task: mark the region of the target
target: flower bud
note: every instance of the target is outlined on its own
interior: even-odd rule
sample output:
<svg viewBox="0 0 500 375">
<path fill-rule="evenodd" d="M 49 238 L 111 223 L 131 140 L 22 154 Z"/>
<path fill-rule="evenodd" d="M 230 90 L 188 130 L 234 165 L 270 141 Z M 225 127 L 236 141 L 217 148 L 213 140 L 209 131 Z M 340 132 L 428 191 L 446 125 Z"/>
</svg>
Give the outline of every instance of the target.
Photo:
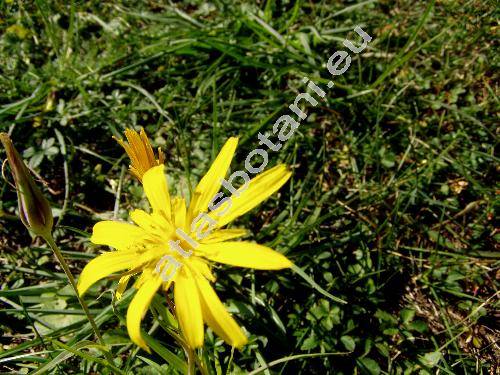
<svg viewBox="0 0 500 375">
<path fill-rule="evenodd" d="M 19 213 L 21 219 L 25 226 L 36 235 L 46 236 L 51 234 L 53 223 L 53 217 L 49 203 L 38 188 L 32 178 L 28 169 L 17 151 L 13 145 L 9 136 L 5 133 L 0 133 L 0 140 L 6 151 L 8 160 L 12 173 L 16 187 L 18 197 Z"/>
<path fill-rule="evenodd" d="M 114 137 L 125 150 L 131 160 L 130 171 L 141 182 L 144 175 L 148 170 L 156 166 L 163 164 L 165 159 L 163 152 L 158 148 L 158 159 L 156 159 L 153 149 L 145 131 L 141 128 L 140 133 L 138 133 L 132 129 L 126 129 L 125 133 L 128 143 L 121 139 L 117 139 Z"/>
</svg>

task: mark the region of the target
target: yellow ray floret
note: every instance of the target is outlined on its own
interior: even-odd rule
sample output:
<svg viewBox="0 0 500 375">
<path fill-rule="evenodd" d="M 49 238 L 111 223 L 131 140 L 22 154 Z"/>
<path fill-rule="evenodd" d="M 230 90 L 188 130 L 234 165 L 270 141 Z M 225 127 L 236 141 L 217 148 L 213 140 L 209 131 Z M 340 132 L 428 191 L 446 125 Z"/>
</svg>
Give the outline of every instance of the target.
<svg viewBox="0 0 500 375">
<path fill-rule="evenodd" d="M 159 288 L 166 290 L 174 283 L 173 293 L 177 318 L 184 339 L 190 347 L 195 348 L 204 345 L 204 323 L 229 344 L 238 348 L 246 344 L 246 335 L 226 309 L 211 285 L 215 280 L 210 267 L 213 262 L 262 270 L 277 270 L 291 267 L 292 263 L 282 254 L 268 247 L 247 241 L 233 241 L 247 233 L 245 229 L 224 229 L 223 227 L 255 207 L 282 187 L 292 175 L 285 165 L 278 165 L 250 180 L 246 189 L 237 191 L 231 198 L 232 203 L 229 208 L 220 207 L 207 214 L 217 222 L 212 231 L 194 246 L 189 247 L 184 237 L 180 237 L 177 229 L 181 229 L 195 239 L 196 233 L 192 233 L 191 220 L 199 215 L 207 212 L 211 200 L 221 187 L 221 179 L 225 178 L 238 142 L 237 138 L 229 138 L 207 173 L 195 189 L 189 207 L 183 198 L 170 196 L 163 165 L 153 165 L 154 157 L 144 143 L 138 143 L 137 133 L 128 132 L 127 137 L 130 143 L 126 148 L 136 172 L 141 177 L 145 193 L 151 207 L 151 213 L 137 209 L 130 212 L 130 218 L 136 224 L 108 221 L 98 222 L 94 227 L 91 241 L 96 244 L 112 246 L 116 250 L 103 253 L 87 264 L 79 278 L 78 287 L 79 293 L 83 294 L 95 283 L 113 273 L 121 273 L 117 291 L 117 298 L 121 297 L 131 277 L 140 273 L 134 285 L 137 291 L 127 311 L 127 328 L 131 340 L 143 349 L 150 351 L 141 335 L 141 322 L 154 296 Z M 170 272 L 176 267 L 162 261 L 165 257 L 176 261 L 180 266 L 166 282 L 158 272 Z M 184 255 L 169 246 L 174 241 L 185 250 Z M 147 160 L 149 164 L 140 164 L 139 160 Z M 147 139 L 144 134 L 140 139 Z"/>
<path fill-rule="evenodd" d="M 144 130 L 142 127 L 139 133 L 131 129 L 125 129 L 125 134 L 127 141 L 115 138 L 118 142 L 125 150 L 130 159 L 131 159 L 130 172 L 141 181 L 144 175 L 150 168 L 163 164 L 165 160 L 163 152 L 158 148 L 158 159 L 156 159 L 150 142 Z"/>
</svg>

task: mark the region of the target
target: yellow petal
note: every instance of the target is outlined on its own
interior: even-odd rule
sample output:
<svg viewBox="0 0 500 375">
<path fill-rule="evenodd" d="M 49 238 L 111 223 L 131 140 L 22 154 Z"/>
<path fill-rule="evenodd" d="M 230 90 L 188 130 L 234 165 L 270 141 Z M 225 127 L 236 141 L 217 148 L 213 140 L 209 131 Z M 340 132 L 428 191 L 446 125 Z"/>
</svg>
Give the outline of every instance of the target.
<svg viewBox="0 0 500 375">
<path fill-rule="evenodd" d="M 190 266 L 194 269 L 195 269 L 197 273 L 203 276 L 207 279 L 212 282 L 215 282 L 215 278 L 211 271 L 208 261 L 200 257 L 196 256 L 190 258 Z"/>
<path fill-rule="evenodd" d="M 229 344 L 235 347 L 239 348 L 247 343 L 247 337 L 235 321 L 228 312 L 213 289 L 205 278 L 199 276 L 195 279 L 198 286 L 202 309 L 203 318 L 216 334 L 222 338 Z"/>
<path fill-rule="evenodd" d="M 184 198 L 178 197 L 174 197 L 172 200 L 172 207 L 174 219 L 175 228 L 179 228 L 184 230 L 186 226 L 186 203 Z"/>
<path fill-rule="evenodd" d="M 148 170 L 143 177 L 143 184 L 145 193 L 152 207 L 154 212 L 158 213 L 165 217 L 169 221 L 171 221 L 171 205 L 169 192 L 166 177 L 164 173 L 164 165 L 159 165 Z"/>
<path fill-rule="evenodd" d="M 238 143 L 238 138 L 230 137 L 226 142 L 206 174 L 200 181 L 195 190 L 189 206 L 189 220 L 192 221 L 199 213 L 208 211 L 208 205 L 215 195 L 220 189 L 221 181 L 226 175 L 235 151 Z"/>
<path fill-rule="evenodd" d="M 114 137 L 112 137 L 116 139 L 118 143 L 122 146 L 127 154 L 130 158 L 131 160 L 131 164 L 130 168 L 134 168 L 137 169 L 136 165 L 137 166 L 139 166 L 139 161 L 135 153 L 134 149 L 128 144 L 121 139 L 119 139 Z"/>
<path fill-rule="evenodd" d="M 129 275 L 122 276 L 119 281 L 118 286 L 115 293 L 116 300 L 120 300 L 121 299 L 130 279 L 132 275 L 131 274 L 127 274 Z"/>
<path fill-rule="evenodd" d="M 129 213 L 129 216 L 132 221 L 147 232 L 150 232 L 155 225 L 154 219 L 153 219 L 152 215 L 140 209 L 135 209 Z"/>
<path fill-rule="evenodd" d="M 247 230 L 243 229 L 219 229 L 214 232 L 213 232 L 208 236 L 205 239 L 201 240 L 201 243 L 211 243 L 222 242 L 231 239 L 241 237 L 247 234 L 248 232 Z"/>
<path fill-rule="evenodd" d="M 145 152 L 149 165 L 157 165 L 152 147 L 146 134 L 146 133 L 143 128 L 141 128 L 140 133 L 140 140 L 141 140 L 140 144 L 143 148 Z"/>
<path fill-rule="evenodd" d="M 133 342 L 150 353 L 150 351 L 146 343 L 142 338 L 140 325 L 143 318 L 151 301 L 162 282 L 160 276 L 150 277 L 150 278 L 142 284 L 128 307 L 126 320 L 128 333 Z"/>
<path fill-rule="evenodd" d="M 130 146 L 130 148 L 134 157 L 131 157 L 132 165 L 136 164 L 135 167 L 143 175 L 151 165 L 147 154 L 147 149 L 143 143 L 139 134 L 135 130 L 129 129 L 125 129 L 125 135 Z"/>
<path fill-rule="evenodd" d="M 115 251 L 110 251 L 102 254 L 91 260 L 84 268 L 79 278 L 77 287 L 80 295 L 84 294 L 90 286 L 91 286 L 96 282 L 109 275 L 115 272 L 121 271 L 125 269 L 132 268 L 137 262 L 137 257 L 135 252 Z"/>
<path fill-rule="evenodd" d="M 94 244 L 107 245 L 120 250 L 124 250 L 136 243 L 145 233 L 142 229 L 134 225 L 122 222 L 114 221 L 102 221 L 94 224 L 92 235 L 90 239 Z"/>
<path fill-rule="evenodd" d="M 231 207 L 227 209 L 227 203 L 225 203 L 218 209 L 211 212 L 210 216 L 218 221 L 216 226 L 221 227 L 255 207 L 283 186 L 291 176 L 291 172 L 288 171 L 286 165 L 279 165 L 269 170 L 258 175 L 250 181 L 248 186 L 245 190 L 241 191 L 240 195 L 236 196 L 236 192 L 231 198 Z M 224 210 L 228 210 L 222 214 Z"/>
<path fill-rule="evenodd" d="M 282 254 L 265 246 L 249 242 L 230 242 L 225 242 L 209 244 L 202 244 L 196 249 L 205 257 L 215 262 L 227 264 L 235 266 L 251 268 L 263 270 L 276 270 L 291 267 L 292 263 Z"/>
<path fill-rule="evenodd" d="M 130 218 L 140 227 L 144 229 L 145 233 L 142 238 L 149 235 L 160 235 L 164 240 L 164 233 L 168 233 L 174 230 L 171 223 L 164 218 L 163 215 L 156 213 L 149 214 L 141 209 L 136 209 L 129 214 Z"/>
<path fill-rule="evenodd" d="M 142 272 L 139 276 L 135 281 L 133 285 L 134 288 L 136 289 L 140 289 L 141 286 L 150 278 L 151 274 L 150 272 Z"/>
<path fill-rule="evenodd" d="M 204 334 L 203 320 L 201 310 L 200 299 L 194 278 L 191 272 L 184 265 L 177 274 L 174 291 L 174 298 L 176 309 L 176 314 L 183 334 L 188 344 L 192 349 L 203 346 Z"/>
</svg>

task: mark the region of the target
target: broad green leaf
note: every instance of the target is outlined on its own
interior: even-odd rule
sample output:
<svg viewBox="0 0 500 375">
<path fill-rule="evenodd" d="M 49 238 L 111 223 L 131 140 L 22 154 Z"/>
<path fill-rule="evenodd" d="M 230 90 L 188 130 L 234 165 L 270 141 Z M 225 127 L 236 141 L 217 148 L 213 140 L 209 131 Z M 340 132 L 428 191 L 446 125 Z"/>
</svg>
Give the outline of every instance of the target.
<svg viewBox="0 0 500 375">
<path fill-rule="evenodd" d="M 363 374 L 376 375 L 380 374 L 381 370 L 377 362 L 374 360 L 370 358 L 364 357 L 366 358 L 362 358 L 358 359 L 358 364 Z"/>
<path fill-rule="evenodd" d="M 348 351 L 352 351 L 354 350 L 356 345 L 354 340 L 351 336 L 345 335 L 340 338 L 340 339 L 344 346 Z"/>
<path fill-rule="evenodd" d="M 430 368 L 434 367 L 438 364 L 441 359 L 442 355 L 439 351 L 434 351 L 436 352 L 430 352 L 421 357 L 422 361 L 422 362 L 426 367 L 430 367 Z"/>
</svg>

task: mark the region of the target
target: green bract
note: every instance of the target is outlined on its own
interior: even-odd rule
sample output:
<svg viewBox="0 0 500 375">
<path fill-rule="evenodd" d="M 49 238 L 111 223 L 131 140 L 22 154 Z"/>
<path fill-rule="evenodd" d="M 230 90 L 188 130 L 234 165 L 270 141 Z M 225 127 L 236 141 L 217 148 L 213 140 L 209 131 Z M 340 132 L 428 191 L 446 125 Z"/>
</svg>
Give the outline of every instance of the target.
<svg viewBox="0 0 500 375">
<path fill-rule="evenodd" d="M 36 235 L 43 236 L 51 232 L 53 224 L 53 217 L 49 203 L 38 188 L 31 176 L 29 171 L 13 144 L 7 133 L 0 133 L 0 140 L 4 146 L 15 183 L 18 197 L 19 215 L 25 226 Z"/>
</svg>

